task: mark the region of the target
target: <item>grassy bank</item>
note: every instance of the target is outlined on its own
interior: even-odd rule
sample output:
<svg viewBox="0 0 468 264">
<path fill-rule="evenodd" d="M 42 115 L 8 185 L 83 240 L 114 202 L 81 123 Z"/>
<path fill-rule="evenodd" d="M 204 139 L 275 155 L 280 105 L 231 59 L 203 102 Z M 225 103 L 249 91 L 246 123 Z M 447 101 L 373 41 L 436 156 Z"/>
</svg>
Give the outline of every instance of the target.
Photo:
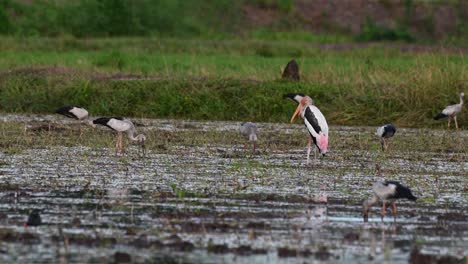
<svg viewBox="0 0 468 264">
<path fill-rule="evenodd" d="M 312 96 L 331 124 L 344 125 L 376 125 L 386 122 L 394 122 L 398 125 L 411 127 L 442 126 L 440 122 L 435 122 L 430 118 L 448 104 L 458 102 L 458 93 L 466 88 L 468 81 L 467 61 L 463 53 L 449 53 L 437 50 L 413 53 L 403 52 L 399 46 L 382 44 L 365 47 L 349 47 L 337 49 L 326 49 L 303 42 L 280 41 L 273 43 L 250 40 L 215 41 L 164 39 L 92 39 L 88 40 L 38 39 L 27 39 L 23 41 L 7 38 L 2 43 L 0 62 L 0 111 L 7 112 L 47 113 L 64 104 L 77 104 L 89 109 L 93 115 L 117 115 L 141 117 L 229 120 L 244 120 L 286 122 L 294 109 L 294 104 L 281 98 L 283 94 L 289 92 L 302 92 Z M 279 80 L 282 67 L 294 56 L 300 64 L 302 80 L 298 84 Z M 459 117 L 460 123 L 466 123 L 466 114 Z"/>
</svg>

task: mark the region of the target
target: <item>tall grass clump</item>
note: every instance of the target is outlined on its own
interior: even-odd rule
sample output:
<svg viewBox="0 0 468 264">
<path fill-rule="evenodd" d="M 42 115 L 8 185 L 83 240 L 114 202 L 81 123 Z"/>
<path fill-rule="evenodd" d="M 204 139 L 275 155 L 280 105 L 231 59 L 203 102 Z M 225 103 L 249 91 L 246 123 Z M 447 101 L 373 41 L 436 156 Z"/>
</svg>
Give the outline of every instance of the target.
<svg viewBox="0 0 468 264">
<path fill-rule="evenodd" d="M 445 68 L 430 64 L 420 68 L 392 72 L 376 69 L 357 69 L 354 76 L 347 79 L 339 79 L 339 73 L 324 71 L 317 75 L 317 79 L 294 83 L 273 80 L 260 82 L 228 79 L 176 79 L 119 81 L 75 79 L 56 77 L 11 76 L 0 81 L 0 110 L 6 112 L 51 113 L 59 106 L 66 104 L 77 104 L 87 108 L 95 115 L 116 115 L 142 117 L 194 119 L 209 120 L 243 120 L 281 122 L 287 122 L 295 107 L 294 103 L 282 98 L 283 94 L 290 92 L 300 92 L 312 96 L 316 105 L 321 109 L 331 124 L 340 125 L 376 125 L 388 122 L 392 122 L 402 126 L 421 127 L 439 125 L 431 117 L 452 101 L 457 101 L 459 91 L 465 88 L 466 72 L 449 65 Z M 461 125 L 467 120 L 466 115 L 460 115 L 459 120 Z"/>
</svg>

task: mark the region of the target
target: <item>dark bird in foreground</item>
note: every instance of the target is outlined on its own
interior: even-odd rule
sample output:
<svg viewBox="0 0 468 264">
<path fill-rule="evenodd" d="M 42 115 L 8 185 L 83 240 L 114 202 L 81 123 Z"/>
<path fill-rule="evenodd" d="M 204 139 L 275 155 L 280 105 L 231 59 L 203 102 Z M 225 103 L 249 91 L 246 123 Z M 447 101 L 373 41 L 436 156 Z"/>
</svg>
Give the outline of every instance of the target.
<svg viewBox="0 0 468 264">
<path fill-rule="evenodd" d="M 145 143 L 146 137 L 142 134 L 136 135 L 136 130 L 134 124 L 128 119 L 120 117 L 102 117 L 92 121 L 92 125 L 94 128 L 97 124 L 109 127 L 113 130 L 118 132 L 118 136 L 116 144 L 116 156 L 120 150 L 122 154 L 125 154 L 125 149 L 122 143 L 122 132 L 127 133 L 129 139 L 138 143 L 143 151 L 144 154 L 145 147 Z"/>
<path fill-rule="evenodd" d="M 63 106 L 55 111 L 55 113 L 63 115 L 67 117 L 75 119 L 80 121 L 80 138 L 82 135 L 82 131 L 81 124 L 82 122 L 86 122 L 87 124 L 91 125 L 91 121 L 89 119 L 89 114 L 87 110 L 81 107 L 77 106 Z"/>
<path fill-rule="evenodd" d="M 246 123 L 242 123 L 240 128 L 240 132 L 245 138 L 251 142 L 252 142 L 252 146 L 253 154 L 255 154 L 256 145 L 257 137 L 257 127 L 255 123 L 249 122 L 244 122 Z"/>
<path fill-rule="evenodd" d="M 309 165 L 309 158 L 311 149 L 311 145 L 312 141 L 313 141 L 319 151 L 324 157 L 327 152 L 328 148 L 328 125 L 326 120 L 324 116 L 321 112 L 313 103 L 312 99 L 308 96 L 301 94 L 287 94 L 282 97 L 288 98 L 294 101 L 298 104 L 297 108 L 290 121 L 292 123 L 299 114 L 304 121 L 304 122 L 309 134 L 308 140 L 307 161 L 307 165 Z M 316 154 L 316 149 L 314 147 L 314 153 Z M 315 156 L 314 161 L 316 160 L 316 155 L 313 156 Z"/>
<path fill-rule="evenodd" d="M 464 101 L 464 93 L 460 93 L 460 103 L 448 106 L 435 116 L 434 117 L 435 121 L 443 118 L 448 117 L 448 128 L 450 128 L 450 122 L 451 118 L 453 118 L 455 123 L 456 129 L 458 129 L 457 118 L 457 114 L 461 112 L 463 107 Z"/>
<path fill-rule="evenodd" d="M 387 124 L 378 128 L 376 134 L 379 138 L 382 148 L 383 151 L 385 152 L 388 148 L 388 140 L 391 136 L 392 138 L 396 132 L 396 127 L 392 124 Z"/>
<path fill-rule="evenodd" d="M 27 222 L 23 225 L 26 227 L 31 226 L 38 226 L 42 224 L 41 215 L 40 217 L 39 210 L 35 209 L 29 214 Z"/>
<path fill-rule="evenodd" d="M 364 222 L 367 222 L 370 208 L 380 200 L 382 202 L 382 206 L 381 217 L 383 222 L 386 213 L 387 203 L 389 207 L 391 204 L 395 223 L 396 221 L 397 210 L 396 205 L 396 200 L 401 199 L 407 199 L 412 201 L 416 201 L 417 199 L 412 193 L 410 189 L 404 186 L 396 181 L 379 181 L 373 184 L 373 195 L 370 199 L 363 201 L 363 214 Z"/>
</svg>

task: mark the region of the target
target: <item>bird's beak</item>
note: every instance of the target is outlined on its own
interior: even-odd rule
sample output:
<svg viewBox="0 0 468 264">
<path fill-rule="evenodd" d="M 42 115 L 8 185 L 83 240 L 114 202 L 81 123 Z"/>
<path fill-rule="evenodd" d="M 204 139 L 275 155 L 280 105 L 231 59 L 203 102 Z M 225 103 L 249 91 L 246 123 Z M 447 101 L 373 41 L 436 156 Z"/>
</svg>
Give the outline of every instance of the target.
<svg viewBox="0 0 468 264">
<path fill-rule="evenodd" d="M 290 121 L 290 123 L 293 123 L 294 120 L 301 111 L 302 109 L 302 104 L 299 104 Z"/>
</svg>

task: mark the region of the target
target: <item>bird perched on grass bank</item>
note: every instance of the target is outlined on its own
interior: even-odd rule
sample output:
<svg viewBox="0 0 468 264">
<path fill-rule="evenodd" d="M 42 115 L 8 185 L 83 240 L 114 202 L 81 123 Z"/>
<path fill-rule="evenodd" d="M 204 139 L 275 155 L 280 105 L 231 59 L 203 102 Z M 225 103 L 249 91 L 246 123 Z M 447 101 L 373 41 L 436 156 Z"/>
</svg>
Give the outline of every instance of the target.
<svg viewBox="0 0 468 264">
<path fill-rule="evenodd" d="M 391 136 L 392 138 L 396 132 L 396 127 L 392 124 L 387 124 L 377 128 L 377 130 L 376 134 L 379 138 L 382 148 L 383 151 L 385 152 L 388 148 L 388 140 Z"/>
<path fill-rule="evenodd" d="M 245 138 L 251 142 L 252 142 L 252 149 L 254 155 L 255 153 L 257 137 L 257 126 L 255 123 L 249 122 L 244 122 L 246 123 L 242 123 L 240 128 L 240 132 Z"/>
<path fill-rule="evenodd" d="M 125 154 L 125 149 L 122 143 L 122 134 L 123 132 L 127 133 L 129 139 L 138 143 L 143 151 L 144 154 L 145 147 L 145 143 L 146 137 L 142 134 L 135 136 L 136 130 L 134 124 L 128 119 L 120 117 L 102 117 L 92 121 L 92 125 L 94 128 L 97 124 L 101 125 L 106 126 L 118 132 L 118 136 L 116 144 L 116 156 L 120 150 L 122 154 Z"/>
<path fill-rule="evenodd" d="M 310 162 L 309 155 L 310 157 L 311 146 L 312 140 L 319 151 L 324 157 L 328 150 L 328 125 L 326 120 L 324 116 L 318 108 L 314 105 L 312 99 L 308 96 L 303 95 L 305 94 L 294 94 L 290 93 L 283 96 L 284 98 L 288 98 L 296 102 L 298 105 L 290 121 L 292 123 L 299 114 L 303 120 L 306 127 L 309 133 L 308 141 L 307 160 L 307 166 Z M 316 159 L 316 150 L 314 147 L 314 158 L 314 162 Z"/>
<path fill-rule="evenodd" d="M 443 118 L 448 117 L 448 128 L 450 128 L 450 122 L 451 118 L 453 118 L 455 123 L 456 129 L 458 129 L 457 118 L 457 114 L 461 112 L 464 104 L 464 92 L 460 93 L 460 101 L 458 104 L 450 105 L 443 109 L 442 112 L 438 113 L 434 118 L 436 120 L 442 119 Z"/>
<path fill-rule="evenodd" d="M 80 138 L 83 134 L 82 130 L 81 123 L 87 121 L 87 123 L 91 125 L 91 121 L 89 119 L 89 114 L 87 110 L 81 107 L 77 106 L 63 106 L 54 112 L 65 116 L 71 118 L 75 119 L 80 121 Z"/>
<path fill-rule="evenodd" d="M 363 217 L 365 222 L 367 222 L 370 208 L 380 200 L 382 203 L 381 218 L 383 222 L 385 216 L 387 204 L 392 206 L 392 210 L 394 218 L 394 222 L 396 222 L 397 209 L 396 206 L 396 200 L 401 199 L 407 199 L 412 201 L 416 201 L 417 199 L 412 193 L 410 189 L 404 186 L 396 181 L 378 181 L 373 184 L 373 196 L 363 202 Z"/>
</svg>

